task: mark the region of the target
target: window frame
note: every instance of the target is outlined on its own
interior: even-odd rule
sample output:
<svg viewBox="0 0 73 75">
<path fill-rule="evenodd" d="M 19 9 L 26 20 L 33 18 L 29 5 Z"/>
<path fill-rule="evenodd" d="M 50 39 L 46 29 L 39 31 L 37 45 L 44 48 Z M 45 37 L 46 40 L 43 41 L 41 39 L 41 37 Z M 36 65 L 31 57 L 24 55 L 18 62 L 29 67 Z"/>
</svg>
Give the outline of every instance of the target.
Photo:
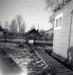
<svg viewBox="0 0 73 75">
<path fill-rule="evenodd" d="M 60 14 L 55 17 L 55 25 L 54 30 L 62 29 L 63 19 L 63 13 Z M 61 22 L 59 21 L 62 20 Z"/>
</svg>

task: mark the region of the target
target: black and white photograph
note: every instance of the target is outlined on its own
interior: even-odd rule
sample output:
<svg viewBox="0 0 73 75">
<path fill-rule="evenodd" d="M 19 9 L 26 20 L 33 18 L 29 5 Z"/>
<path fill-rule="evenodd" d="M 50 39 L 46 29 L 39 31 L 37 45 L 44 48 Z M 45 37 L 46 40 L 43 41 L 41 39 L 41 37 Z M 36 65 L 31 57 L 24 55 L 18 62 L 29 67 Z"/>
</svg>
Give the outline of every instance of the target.
<svg viewBox="0 0 73 75">
<path fill-rule="evenodd" d="M 0 0 L 0 75 L 73 75 L 73 0 Z"/>
</svg>

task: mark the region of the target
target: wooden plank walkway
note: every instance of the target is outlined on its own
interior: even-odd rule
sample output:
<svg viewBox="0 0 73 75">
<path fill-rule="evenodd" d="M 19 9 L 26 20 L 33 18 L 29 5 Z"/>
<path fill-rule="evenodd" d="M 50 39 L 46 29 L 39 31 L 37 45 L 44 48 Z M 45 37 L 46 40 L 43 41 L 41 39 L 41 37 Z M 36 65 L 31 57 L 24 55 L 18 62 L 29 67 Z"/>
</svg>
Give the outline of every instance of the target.
<svg viewBox="0 0 73 75">
<path fill-rule="evenodd" d="M 48 68 L 50 71 L 52 75 L 73 75 L 73 71 L 72 71 L 59 62 L 49 55 L 42 50 L 39 50 L 41 49 L 34 47 L 33 45 L 31 46 L 32 48 L 35 52 L 36 53 L 43 59 L 48 66 Z"/>
</svg>

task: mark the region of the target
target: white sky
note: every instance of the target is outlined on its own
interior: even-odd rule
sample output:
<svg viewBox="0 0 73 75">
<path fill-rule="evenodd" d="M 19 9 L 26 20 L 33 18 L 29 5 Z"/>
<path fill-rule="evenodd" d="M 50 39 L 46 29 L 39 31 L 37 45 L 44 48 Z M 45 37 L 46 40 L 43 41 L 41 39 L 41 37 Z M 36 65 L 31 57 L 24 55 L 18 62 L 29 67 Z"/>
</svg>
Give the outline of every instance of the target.
<svg viewBox="0 0 73 75">
<path fill-rule="evenodd" d="M 27 26 L 26 25 L 26 30 L 28 30 L 34 25 L 37 29 L 39 23 L 39 29 L 49 30 L 47 29 L 51 28 L 52 25 L 49 23 L 48 24 L 49 18 L 50 13 L 51 15 L 51 11 L 50 10 L 46 10 L 45 7 L 46 5 L 45 0 L 0 0 L 0 21 L 4 24 L 5 21 L 8 21 L 10 23 L 12 19 L 16 17 L 17 14 L 21 14 Z"/>
</svg>

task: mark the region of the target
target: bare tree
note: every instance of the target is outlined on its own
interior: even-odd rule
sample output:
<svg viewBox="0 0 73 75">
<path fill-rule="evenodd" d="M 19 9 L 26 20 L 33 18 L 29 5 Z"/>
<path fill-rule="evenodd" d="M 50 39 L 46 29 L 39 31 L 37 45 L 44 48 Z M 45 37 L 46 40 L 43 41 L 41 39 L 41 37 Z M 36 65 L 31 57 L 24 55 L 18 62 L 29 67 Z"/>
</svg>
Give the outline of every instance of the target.
<svg viewBox="0 0 73 75">
<path fill-rule="evenodd" d="M 20 32 L 20 28 L 22 24 L 23 19 L 21 15 L 17 15 L 16 18 L 17 23 L 19 27 L 19 34 Z"/>
<path fill-rule="evenodd" d="M 9 30 L 9 25 L 7 20 L 5 23 L 5 29 Z"/>
<path fill-rule="evenodd" d="M 54 14 L 50 16 L 49 21 L 53 26 L 54 27 L 55 15 Z"/>
<path fill-rule="evenodd" d="M 25 23 L 24 21 L 20 28 L 20 33 L 23 33 L 24 35 L 25 31 Z"/>
<path fill-rule="evenodd" d="M 50 7 L 51 7 L 52 10 L 55 11 L 59 9 L 63 8 L 64 5 L 71 1 L 72 0 L 46 0 L 47 8 Z"/>
<path fill-rule="evenodd" d="M 46 5 L 47 9 L 49 7 L 51 7 L 52 11 L 53 9 L 58 3 L 58 1 L 56 0 L 44 0 L 46 1 Z"/>
<path fill-rule="evenodd" d="M 10 26 L 10 31 L 14 33 L 17 33 L 18 28 L 17 23 L 15 19 L 13 19 Z"/>
</svg>

